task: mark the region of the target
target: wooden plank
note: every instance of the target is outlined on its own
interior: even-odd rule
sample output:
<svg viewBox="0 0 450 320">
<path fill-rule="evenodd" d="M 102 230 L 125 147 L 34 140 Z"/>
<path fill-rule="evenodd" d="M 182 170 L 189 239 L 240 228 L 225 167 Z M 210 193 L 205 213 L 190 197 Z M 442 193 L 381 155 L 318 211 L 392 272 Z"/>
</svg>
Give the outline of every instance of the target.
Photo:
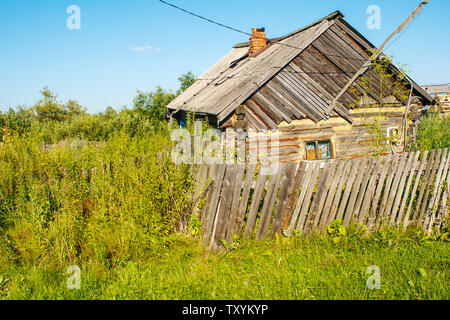
<svg viewBox="0 0 450 320">
<path fill-rule="evenodd" d="M 271 129 L 275 129 L 277 128 L 277 124 L 274 119 L 271 118 L 268 114 L 264 112 L 258 104 L 253 100 L 249 100 L 246 102 L 246 106 L 251 109 L 256 116 L 265 124 L 265 126 Z"/>
<path fill-rule="evenodd" d="M 299 221 L 297 224 L 296 230 L 301 233 L 303 232 L 303 228 L 306 218 L 314 188 L 316 186 L 317 178 L 320 172 L 320 162 L 315 162 L 313 167 L 310 169 L 313 170 L 311 178 L 308 184 L 306 193 L 300 210 Z"/>
<path fill-rule="evenodd" d="M 338 212 L 339 204 L 341 200 L 344 186 L 347 181 L 348 181 L 349 177 L 349 173 L 352 168 L 354 162 L 350 160 L 346 160 L 344 169 L 338 185 L 336 193 L 334 198 L 332 204 L 327 222 L 327 224 L 329 224 L 333 222 L 336 218 L 337 212 Z"/>
<path fill-rule="evenodd" d="M 393 161 L 397 161 L 392 156 L 388 156 L 385 162 L 377 184 L 375 195 L 373 199 L 367 225 L 368 225 L 368 228 L 371 232 L 376 227 L 377 213 L 379 205 L 379 202 L 386 178 L 388 175 L 389 170 L 391 169 Z"/>
<path fill-rule="evenodd" d="M 244 220 L 245 215 L 247 211 L 249 198 L 254 178 L 255 168 L 256 170 L 256 164 L 249 164 L 246 171 L 246 175 L 241 197 L 236 218 L 235 226 L 233 229 L 233 233 L 240 234 Z"/>
<path fill-rule="evenodd" d="M 334 26 L 326 31 L 327 35 L 331 37 L 340 43 L 340 47 L 347 49 L 350 52 L 352 52 L 352 57 L 362 60 L 354 60 L 357 66 L 362 66 L 365 61 L 369 58 L 369 55 L 365 52 L 358 46 L 337 27 L 339 26 Z"/>
<path fill-rule="evenodd" d="M 345 190 L 340 202 L 339 209 L 337 216 L 337 220 L 340 220 L 344 218 L 344 215 L 348 200 L 350 196 L 353 185 L 354 182 L 356 178 L 363 159 L 355 159 L 357 160 L 353 160 L 352 165 L 353 166 L 351 170 L 350 175 L 345 185 Z"/>
<path fill-rule="evenodd" d="M 400 162 L 397 168 L 394 179 L 392 183 L 391 188 L 388 192 L 389 194 L 388 200 L 384 214 L 384 215 L 386 219 L 386 223 L 389 224 L 391 220 L 392 212 L 392 206 L 396 197 L 397 192 L 398 194 L 399 183 L 402 176 L 403 176 L 407 160 L 408 160 L 408 153 L 404 153 L 401 157 Z"/>
<path fill-rule="evenodd" d="M 237 171 L 236 176 L 232 178 L 235 182 L 230 211 L 229 218 L 227 222 L 226 231 L 226 240 L 229 244 L 233 239 L 233 233 L 235 229 L 236 218 L 238 213 L 238 210 L 243 183 L 243 178 L 245 170 L 245 164 L 238 164 L 236 169 Z"/>
<path fill-rule="evenodd" d="M 332 202 L 335 196 L 338 184 L 342 176 L 344 167 L 347 163 L 346 161 L 338 161 L 337 165 L 337 169 L 333 172 L 334 176 L 332 182 L 331 182 L 329 191 L 327 195 L 327 198 L 323 207 L 322 212 L 322 217 L 319 226 L 319 232 L 322 233 L 327 225 L 328 220 L 330 213 Z"/>
<path fill-rule="evenodd" d="M 205 197 L 206 201 L 204 206 L 201 211 L 200 215 L 200 219 L 205 227 L 206 225 L 207 214 L 209 211 L 210 204 L 212 200 L 212 199 L 215 182 L 215 178 L 217 174 L 217 168 L 218 168 L 216 164 L 212 164 L 214 165 L 208 165 L 207 168 L 207 176 L 209 181 L 210 181 L 208 190 L 207 191 Z"/>
<path fill-rule="evenodd" d="M 418 151 L 413 155 L 410 156 L 414 159 L 410 169 L 410 171 L 407 184 L 405 188 L 405 194 L 403 198 L 399 209 L 398 216 L 396 222 L 397 226 L 400 226 L 401 222 L 403 218 L 403 215 L 407 200 L 410 195 L 413 196 L 410 192 L 411 187 L 412 183 L 416 170 L 417 167 L 419 163 L 420 153 L 420 151 Z"/>
<path fill-rule="evenodd" d="M 280 87 L 284 88 L 285 93 L 286 92 L 297 101 L 300 111 L 307 115 L 309 118 L 315 122 L 317 122 L 324 119 L 322 115 L 314 108 L 309 107 L 312 103 L 300 94 L 293 85 L 289 83 L 287 79 L 280 73 L 277 77 L 272 80 L 273 83 Z"/>
<path fill-rule="evenodd" d="M 336 20 L 336 25 L 331 28 L 334 28 L 332 29 L 337 31 L 337 33 L 344 33 L 344 32 L 348 33 L 351 37 L 364 46 L 363 50 L 374 50 L 375 48 L 368 42 L 356 33 L 350 28 L 344 24 L 342 20 Z M 369 56 L 367 53 L 365 56 L 367 60 Z"/>
<path fill-rule="evenodd" d="M 291 90 L 307 101 L 308 101 L 309 105 L 315 108 L 317 113 L 320 110 L 324 111 L 327 107 L 327 103 L 321 98 L 310 90 L 295 74 L 295 70 L 290 70 L 288 67 L 280 73 L 278 77 L 285 80 L 286 82 L 292 85 Z M 322 112 L 319 113 L 322 118 L 324 117 Z"/>
<path fill-rule="evenodd" d="M 384 216 L 385 210 L 387 206 L 388 198 L 390 194 L 391 185 L 393 181 L 399 165 L 399 158 L 400 158 L 398 154 L 396 154 L 389 170 L 389 173 L 386 179 L 386 184 L 383 190 L 383 197 L 380 203 L 380 210 L 377 219 L 376 224 L 378 228 L 382 223 L 384 218 Z"/>
<path fill-rule="evenodd" d="M 424 231 L 431 232 L 431 229 L 435 221 L 437 210 L 436 204 L 436 200 L 440 198 L 441 191 L 443 182 L 441 179 L 448 165 L 448 157 L 447 155 L 448 149 L 443 149 L 443 156 L 436 176 L 434 188 L 432 193 L 430 202 L 424 225 Z"/>
<path fill-rule="evenodd" d="M 403 171 L 397 190 L 397 194 L 393 203 L 391 211 L 391 217 L 389 223 L 391 227 L 394 223 L 397 217 L 398 209 L 399 211 L 400 202 L 404 194 L 404 189 L 406 181 L 406 179 L 411 169 L 414 162 L 415 154 L 413 153 L 409 153 L 408 155 L 408 159 L 404 168 L 402 169 Z M 406 193 L 405 197 L 408 197 L 408 193 Z"/>
<path fill-rule="evenodd" d="M 361 166 L 356 174 L 357 176 L 353 185 L 352 190 L 344 217 L 345 217 L 343 222 L 344 226 L 348 227 L 354 212 L 354 207 L 356 203 L 357 198 L 360 193 L 360 190 L 363 179 L 369 170 L 370 162 L 369 164 L 369 159 L 362 159 Z M 363 189 L 361 192 L 364 193 Z"/>
<path fill-rule="evenodd" d="M 250 109 L 246 103 L 246 108 L 244 108 L 244 112 L 247 119 L 248 118 L 250 122 L 257 130 L 261 130 L 268 129 L 267 125 L 255 114 L 251 108 Z"/>
<path fill-rule="evenodd" d="M 278 193 L 281 181 L 282 175 L 282 171 L 280 167 L 276 173 L 272 176 L 269 184 L 267 188 L 267 192 L 264 201 L 263 208 L 262 208 L 259 222 L 256 235 L 256 240 L 261 240 L 265 238 L 268 232 L 269 227 L 272 219 L 274 208 Z"/>
<path fill-rule="evenodd" d="M 252 235 L 260 205 L 261 199 L 265 188 L 266 182 L 268 177 L 261 173 L 264 171 L 260 168 L 258 176 L 253 193 L 251 206 L 249 212 L 245 229 L 245 235 L 244 233 L 245 238 L 250 238 Z"/>
<path fill-rule="evenodd" d="M 450 171 L 447 167 L 447 175 L 444 175 L 443 179 L 447 181 L 447 184 L 442 196 L 441 203 L 441 207 L 438 216 L 436 220 L 436 225 L 435 230 L 440 230 L 443 220 L 444 215 L 448 217 L 450 211 L 448 205 L 449 198 L 448 198 L 450 187 Z M 447 176 L 446 180 L 445 177 L 446 176 Z"/>
<path fill-rule="evenodd" d="M 378 158 L 375 162 L 373 166 L 373 171 L 367 177 L 371 179 L 367 181 L 367 189 L 362 198 L 361 196 L 361 203 L 362 204 L 358 205 L 359 201 L 358 200 L 357 205 L 355 208 L 355 217 L 358 217 L 358 221 L 359 225 L 363 225 L 366 219 L 369 215 L 369 209 L 375 190 L 376 186 L 376 182 L 381 173 L 383 166 L 383 158 Z M 359 211 L 359 216 L 358 214 Z"/>
<path fill-rule="evenodd" d="M 225 174 L 226 168 L 226 164 L 217 164 L 217 175 L 215 181 L 214 189 L 209 208 L 207 215 L 208 219 L 206 223 L 206 226 L 204 240 L 207 247 L 211 246 L 213 241 L 213 231 L 215 224 L 216 226 L 216 221 L 217 209 L 219 201 L 220 193 L 222 189 L 222 185 Z"/>
<path fill-rule="evenodd" d="M 271 86 L 275 89 L 297 109 L 299 113 L 301 113 L 303 118 L 309 118 L 313 120 L 313 121 L 317 121 L 317 116 L 314 110 L 310 110 L 301 100 L 297 98 L 295 92 L 290 91 L 289 88 L 281 78 L 275 77 L 270 82 Z"/>
<path fill-rule="evenodd" d="M 274 119 L 277 124 L 282 122 L 283 120 L 289 123 L 292 119 L 290 115 L 285 111 L 284 112 L 284 107 L 281 107 L 279 102 L 274 99 L 267 93 L 263 94 L 264 90 L 261 90 L 255 94 L 252 99 L 256 101 L 260 106 L 264 106 L 264 109 L 268 109 L 271 114 L 271 118 Z"/>
<path fill-rule="evenodd" d="M 288 66 L 290 67 L 296 72 L 297 72 L 299 77 L 303 80 L 304 83 L 311 87 L 311 89 L 315 90 L 320 97 L 327 103 L 327 104 L 332 102 L 333 97 L 325 88 L 321 86 L 302 69 L 298 66 L 294 59 L 294 61 Z"/>
<path fill-rule="evenodd" d="M 319 225 L 320 220 L 322 216 L 322 212 L 323 206 L 327 196 L 332 180 L 336 166 L 336 162 L 327 162 L 323 170 L 322 175 L 319 181 L 315 196 L 312 204 L 306 225 L 306 233 L 310 234 L 316 231 Z"/>
<path fill-rule="evenodd" d="M 232 197 L 234 190 L 235 179 L 236 173 L 236 164 L 228 164 L 227 167 L 221 193 L 219 209 L 217 215 L 217 225 L 212 235 L 215 239 L 216 244 L 220 244 L 222 240 L 225 240 L 226 230 L 227 221 L 229 220 L 229 215 L 232 202 Z"/>
<path fill-rule="evenodd" d="M 326 201 L 330 192 L 335 193 L 331 189 L 335 174 L 338 163 L 337 161 L 333 161 L 330 166 L 329 175 L 328 173 L 329 176 L 325 183 L 326 185 L 325 191 L 322 198 L 319 203 L 318 208 L 318 218 L 316 215 L 316 221 L 313 227 L 315 231 L 316 230 L 316 228 L 319 233 L 321 232 L 319 228 L 321 221 L 328 218 L 328 214 L 324 218 L 324 210 Z"/>
<path fill-rule="evenodd" d="M 413 218 L 412 220 L 418 223 L 419 223 L 420 211 L 420 205 L 422 202 L 422 198 L 423 198 L 428 182 L 431 169 L 432 170 L 434 162 L 436 158 L 436 150 L 432 150 L 430 156 L 427 166 L 425 174 L 423 177 L 421 186 L 418 198 L 417 197 L 417 202 L 416 207 Z"/>
<path fill-rule="evenodd" d="M 307 171 L 308 164 L 303 160 L 299 165 L 296 173 L 293 185 L 290 192 L 288 204 L 285 211 L 285 216 L 283 220 L 283 226 L 284 230 L 283 230 L 286 235 L 289 233 L 289 224 L 292 219 L 295 208 L 297 198 L 299 195 L 300 186 L 303 185 Z"/>
<path fill-rule="evenodd" d="M 289 50 L 289 47 L 278 45 L 268 49 L 267 54 L 262 53 L 259 59 L 247 62 L 242 71 L 259 70 L 267 70 L 267 72 L 260 74 L 251 74 L 247 77 L 230 79 L 225 82 L 226 85 L 213 97 L 208 97 L 209 104 L 217 107 L 210 111 L 218 114 L 219 121 L 225 119 L 237 106 L 250 97 L 255 90 L 255 82 L 257 87 L 262 86 L 271 79 L 280 70 L 270 70 L 273 65 L 285 65 L 284 61 L 288 62 L 293 60 L 297 56 L 325 31 L 334 24 L 334 21 L 324 21 L 319 24 L 295 36 L 284 39 L 279 43 L 294 45 L 295 49 Z M 224 99 L 223 94 L 218 94 L 228 89 L 228 95 Z"/>
<path fill-rule="evenodd" d="M 272 91 L 284 104 L 293 114 L 293 115 L 299 119 L 307 116 L 302 112 L 288 99 L 277 90 L 278 87 L 273 86 L 271 81 L 270 82 L 266 84 L 265 88 Z"/>
<path fill-rule="evenodd" d="M 427 162 L 428 154 L 429 154 L 428 150 L 426 150 L 423 155 L 422 160 L 418 169 L 415 181 L 413 188 L 411 192 L 411 195 L 408 207 L 406 212 L 402 230 L 405 233 L 409 224 L 412 207 L 421 178 L 423 170 L 424 169 Z"/>
<path fill-rule="evenodd" d="M 419 218 L 419 222 L 421 225 L 424 221 L 426 208 L 427 208 L 431 191 L 432 191 L 434 179 L 435 179 L 435 174 L 441 162 L 442 148 L 437 151 L 436 161 L 435 159 L 434 165 L 430 173 L 430 175 L 428 181 L 428 186 L 422 202 L 422 205 Z"/>
<path fill-rule="evenodd" d="M 277 91 L 274 92 L 272 87 L 269 82 L 263 87 L 259 91 L 260 94 L 264 95 L 264 98 L 268 100 L 275 108 L 280 110 L 280 114 L 286 122 L 290 123 L 293 119 L 299 115 L 295 108 L 292 110 L 292 104 L 286 99 Z"/>
<path fill-rule="evenodd" d="M 283 163 L 281 170 L 283 171 L 282 176 L 282 182 L 278 198 L 278 202 L 275 215 L 273 220 L 271 232 L 270 237 L 272 238 L 279 233 L 283 223 L 284 217 L 289 200 L 290 194 L 294 185 L 296 184 L 295 177 L 294 175 L 299 164 L 297 163 Z M 291 178 L 294 176 L 294 179 Z"/>
<path fill-rule="evenodd" d="M 209 189 L 206 195 L 206 201 L 204 206 L 200 214 L 201 216 L 201 220 L 203 225 L 204 231 L 206 230 L 206 226 L 207 222 L 209 209 L 214 191 L 214 187 L 216 183 L 217 171 L 218 167 L 215 163 L 211 165 L 207 165 L 207 173 L 208 181 L 210 182 L 209 187 Z"/>
<path fill-rule="evenodd" d="M 315 167 L 315 163 L 309 163 L 305 162 L 305 176 L 304 180 L 301 185 L 301 189 L 294 212 L 291 218 L 288 230 L 288 235 L 293 229 L 294 231 L 298 218 L 303 202 L 305 196 L 307 191 L 307 187 L 310 181 L 316 166 Z"/>
</svg>

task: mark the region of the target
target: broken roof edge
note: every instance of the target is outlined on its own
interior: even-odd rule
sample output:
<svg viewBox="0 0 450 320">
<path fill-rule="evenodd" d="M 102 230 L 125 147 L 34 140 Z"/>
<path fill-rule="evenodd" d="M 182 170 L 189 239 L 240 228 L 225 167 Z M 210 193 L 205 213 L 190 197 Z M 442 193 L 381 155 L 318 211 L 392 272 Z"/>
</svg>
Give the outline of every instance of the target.
<svg viewBox="0 0 450 320">
<path fill-rule="evenodd" d="M 268 39 L 268 42 L 278 42 L 297 34 L 317 25 L 318 24 L 326 20 L 331 20 L 339 18 L 343 18 L 345 16 L 338 10 L 337 10 L 332 13 L 312 23 L 294 31 L 286 35 L 280 37 Z M 249 46 L 249 42 L 242 42 L 244 43 L 239 43 L 233 46 L 233 48 L 242 48 L 247 47 Z"/>
</svg>

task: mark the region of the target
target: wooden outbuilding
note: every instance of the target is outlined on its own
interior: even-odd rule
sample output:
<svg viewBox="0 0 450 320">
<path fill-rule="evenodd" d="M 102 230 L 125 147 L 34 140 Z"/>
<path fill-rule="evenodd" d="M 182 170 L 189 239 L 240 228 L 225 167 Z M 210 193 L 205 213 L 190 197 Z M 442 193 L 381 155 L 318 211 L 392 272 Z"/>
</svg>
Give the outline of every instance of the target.
<svg viewBox="0 0 450 320">
<path fill-rule="evenodd" d="M 342 13 L 337 11 L 305 27 L 279 38 L 266 39 L 266 30 L 254 28 L 249 42 L 235 45 L 229 53 L 199 77 L 198 81 L 167 106 L 174 119 L 181 120 L 188 113 L 193 113 L 198 117 L 207 117 L 212 124 L 224 132 L 237 129 L 251 129 L 260 131 L 269 138 L 276 131 L 279 135 L 278 155 L 281 161 L 321 160 L 328 159 L 349 159 L 374 154 L 374 144 L 384 143 L 389 144 L 388 139 L 395 132 L 402 133 L 421 108 L 433 104 L 433 99 L 428 93 L 388 60 L 384 62 L 391 78 L 381 76 L 375 68 L 370 68 L 339 100 L 335 107 L 330 111 L 329 106 L 345 85 L 369 58 L 375 47 L 363 36 L 346 22 Z M 378 122 L 383 137 L 375 137 L 370 124 Z M 393 86 L 397 81 L 408 94 L 406 98 Z"/>
</svg>

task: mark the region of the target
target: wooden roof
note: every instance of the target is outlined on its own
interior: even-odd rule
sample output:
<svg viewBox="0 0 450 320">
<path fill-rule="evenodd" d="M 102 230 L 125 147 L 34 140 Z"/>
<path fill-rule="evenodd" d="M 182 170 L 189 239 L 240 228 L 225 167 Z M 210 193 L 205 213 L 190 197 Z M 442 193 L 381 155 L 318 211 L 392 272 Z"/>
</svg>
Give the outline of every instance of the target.
<svg viewBox="0 0 450 320">
<path fill-rule="evenodd" d="M 427 85 L 421 86 L 430 94 L 434 94 L 444 92 L 450 92 L 450 85 L 448 84 L 442 84 L 440 85 Z"/>
<path fill-rule="evenodd" d="M 327 119 L 336 114 L 350 121 L 349 110 L 357 97 L 350 91 L 342 96 L 332 113 L 328 116 L 325 111 L 333 99 L 369 57 L 367 51 L 375 49 L 373 45 L 343 20 L 343 15 L 337 11 L 307 26 L 280 38 L 270 40 L 267 46 L 254 55 L 249 57 L 248 43 L 238 44 L 224 57 L 201 76 L 197 82 L 167 106 L 176 113 L 181 110 L 203 115 L 212 115 L 217 117 L 219 125 L 224 123 L 239 105 L 246 105 L 245 111 L 254 128 L 273 129 L 283 121 L 290 123 L 292 120 L 308 118 L 316 122 Z M 415 94 L 421 96 L 425 105 L 431 103 L 433 99 L 417 84 L 413 83 Z M 369 78 L 377 75 L 369 69 L 364 76 Z"/>
</svg>

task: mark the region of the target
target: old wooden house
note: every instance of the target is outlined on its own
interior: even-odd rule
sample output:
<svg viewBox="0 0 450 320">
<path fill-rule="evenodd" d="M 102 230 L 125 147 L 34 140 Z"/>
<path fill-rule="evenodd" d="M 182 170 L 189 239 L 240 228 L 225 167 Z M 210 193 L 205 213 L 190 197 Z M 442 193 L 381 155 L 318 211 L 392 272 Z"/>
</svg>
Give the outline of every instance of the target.
<svg viewBox="0 0 450 320">
<path fill-rule="evenodd" d="M 280 136 L 278 151 L 281 161 L 317 160 L 341 158 L 348 159 L 373 154 L 375 139 L 369 124 L 377 119 L 385 141 L 395 132 L 402 132 L 410 121 L 407 114 L 412 110 L 413 115 L 424 106 L 432 104 L 433 98 L 422 88 L 403 73 L 391 62 L 386 62 L 392 78 L 387 80 L 371 67 L 341 98 L 331 111 L 330 106 L 332 101 L 367 60 L 375 48 L 368 40 L 346 22 L 342 13 L 337 11 L 307 26 L 279 38 L 267 39 L 265 30 L 254 28 L 249 42 L 235 45 L 229 53 L 199 77 L 198 81 L 167 106 L 173 118 L 181 120 L 188 112 L 206 118 L 221 130 L 246 129 L 261 130 L 268 138 L 276 130 Z M 397 80 L 410 97 L 405 98 L 391 85 Z"/>
</svg>

